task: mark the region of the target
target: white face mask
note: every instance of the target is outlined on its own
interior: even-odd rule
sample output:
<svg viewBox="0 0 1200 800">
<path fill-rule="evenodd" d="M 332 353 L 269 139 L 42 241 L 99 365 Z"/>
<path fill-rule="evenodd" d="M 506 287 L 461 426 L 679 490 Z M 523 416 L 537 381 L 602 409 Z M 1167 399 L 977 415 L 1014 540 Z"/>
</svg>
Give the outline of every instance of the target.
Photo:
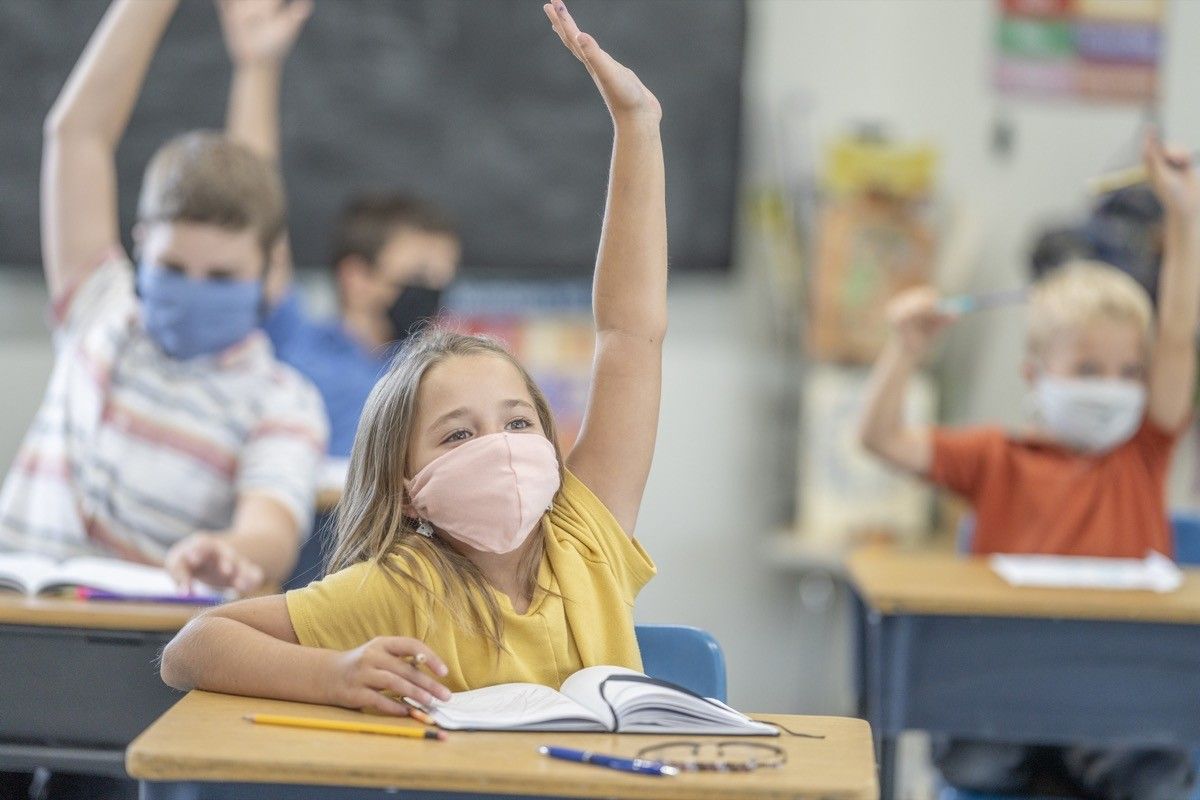
<svg viewBox="0 0 1200 800">
<path fill-rule="evenodd" d="M 1146 387 L 1138 381 L 1087 378 L 1065 378 L 1044 376 L 1037 379 L 1034 389 L 1034 399 L 1039 420 L 1054 438 L 1069 446 L 1095 453 L 1109 451 L 1129 440 L 1136 432 L 1143 419 L 1146 403 Z"/>
</svg>

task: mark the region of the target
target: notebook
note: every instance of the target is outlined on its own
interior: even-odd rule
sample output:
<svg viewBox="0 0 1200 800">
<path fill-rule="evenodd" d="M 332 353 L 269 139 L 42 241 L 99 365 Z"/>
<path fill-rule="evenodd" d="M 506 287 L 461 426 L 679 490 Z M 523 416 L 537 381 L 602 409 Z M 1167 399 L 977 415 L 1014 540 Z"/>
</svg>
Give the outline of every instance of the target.
<svg viewBox="0 0 1200 800">
<path fill-rule="evenodd" d="M 80 557 L 60 562 L 42 555 L 22 553 L 0 553 L 0 591 L 19 592 L 30 596 L 58 594 L 78 588 L 82 588 L 122 594 L 134 598 L 140 596 L 169 596 L 178 594 L 176 584 L 163 569 L 120 560 L 98 557 Z"/>
<path fill-rule="evenodd" d="M 1042 555 L 993 555 L 990 559 L 992 569 L 1008 583 L 1015 586 L 1035 586 L 1053 588 L 1077 588 L 1119 590 L 1147 590 L 1162 593 L 1174 591 L 1179 588 L 1183 580 L 1182 572 L 1172 560 L 1159 553 L 1151 551 L 1145 559 L 1058 556 Z"/>
<path fill-rule="evenodd" d="M 455 693 L 449 701 L 438 702 L 426 709 L 438 726 L 450 730 L 481 730 L 658 733 L 688 735 L 779 735 L 777 727 L 752 720 L 719 700 L 703 697 L 679 686 L 618 666 L 592 666 L 579 671 L 567 678 L 558 690 L 536 684 L 512 683 Z"/>
</svg>

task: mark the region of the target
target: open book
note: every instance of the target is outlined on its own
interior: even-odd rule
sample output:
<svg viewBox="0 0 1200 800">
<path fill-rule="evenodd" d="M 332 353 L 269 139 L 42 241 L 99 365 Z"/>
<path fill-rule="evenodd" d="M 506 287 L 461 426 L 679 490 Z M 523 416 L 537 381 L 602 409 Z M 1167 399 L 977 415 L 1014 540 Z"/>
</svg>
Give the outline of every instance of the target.
<svg viewBox="0 0 1200 800">
<path fill-rule="evenodd" d="M 646 676 L 630 669 L 611 666 L 595 666 L 583 669 L 569 677 L 557 691 L 543 685 L 520 683 L 503 684 L 454 694 L 449 701 L 439 702 L 427 710 L 440 727 L 452 730 L 483 730 L 660 733 L 687 735 L 778 735 L 778 729 L 771 725 L 755 721 L 717 700 L 702 697 L 682 687 Z"/>
<path fill-rule="evenodd" d="M 22 553 L 0 553 L 0 591 L 20 592 L 31 596 L 58 594 L 79 588 L 83 588 L 118 594 L 134 599 L 140 597 L 173 596 L 179 594 L 174 582 L 163 569 L 115 559 L 92 557 L 80 557 L 60 562 L 41 555 Z"/>
</svg>

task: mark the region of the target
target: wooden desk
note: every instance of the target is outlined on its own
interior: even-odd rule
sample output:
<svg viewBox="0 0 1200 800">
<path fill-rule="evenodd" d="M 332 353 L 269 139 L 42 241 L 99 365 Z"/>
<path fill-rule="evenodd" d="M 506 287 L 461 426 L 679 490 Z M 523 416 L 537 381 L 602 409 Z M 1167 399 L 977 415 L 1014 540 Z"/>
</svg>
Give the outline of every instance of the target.
<svg viewBox="0 0 1200 800">
<path fill-rule="evenodd" d="M 38 599 L 3 593 L 0 603 L 0 769 L 29 770 L 39 766 L 69 771 L 124 776 L 123 750 L 136 735 L 181 697 L 160 681 L 157 666 L 158 652 L 195 612 L 194 606 L 100 603 Z"/>
<path fill-rule="evenodd" d="M 250 782 L 259 786 L 209 784 L 192 786 L 178 796 L 239 798 L 247 796 L 289 797 L 287 784 L 368 787 L 552 796 L 668 799 L 673 798 L 810 798 L 871 800 L 878 797 L 870 730 L 863 720 L 828 717 L 766 716 L 799 731 L 827 736 L 822 740 L 786 736 L 753 739 L 777 744 L 788 751 L 787 767 L 742 774 L 687 774 L 672 778 L 641 776 L 544 758 L 536 753 L 536 746 L 550 742 L 578 748 L 630 755 L 650 743 L 691 737 L 594 734 L 451 732 L 449 742 L 400 740 L 389 737 L 256 726 L 241 719 L 246 713 L 277 713 L 352 720 L 365 715 L 337 708 L 197 692 L 190 693 L 129 746 L 126 763 L 129 774 L 143 780 L 143 800 L 173 795 L 170 781 Z M 313 797 L 396 797 L 379 791 L 336 793 L 325 788 Z"/>
<path fill-rule="evenodd" d="M 1200 570 L 1187 570 L 1183 588 L 1172 594 L 1011 587 L 991 571 L 985 559 L 965 558 L 942 552 L 906 552 L 873 547 L 852 553 L 846 565 L 858 598 L 860 704 L 878 740 L 882 796 L 889 799 L 895 785 L 895 739 L 905 729 L 920 729 L 947 736 L 1027 743 L 1060 744 L 1083 742 L 1104 746 L 1200 746 Z"/>
<path fill-rule="evenodd" d="M 71 600 L 31 598 L 8 593 L 0 593 L 0 625 L 18 625 L 63 628 L 82 628 L 112 630 L 165 632 L 173 635 L 198 611 L 197 607 L 187 605 L 113 602 L 82 602 Z"/>
<path fill-rule="evenodd" d="M 888 614 L 932 614 L 1116 620 L 1193 624 L 1200 623 L 1200 569 L 1184 569 L 1184 584 L 1178 591 L 1165 594 L 1137 591 L 1072 590 L 1011 586 L 992 571 L 985 558 L 969 558 L 949 552 L 904 551 L 874 546 L 853 552 L 846 563 L 852 580 L 864 600 L 873 608 Z"/>
</svg>

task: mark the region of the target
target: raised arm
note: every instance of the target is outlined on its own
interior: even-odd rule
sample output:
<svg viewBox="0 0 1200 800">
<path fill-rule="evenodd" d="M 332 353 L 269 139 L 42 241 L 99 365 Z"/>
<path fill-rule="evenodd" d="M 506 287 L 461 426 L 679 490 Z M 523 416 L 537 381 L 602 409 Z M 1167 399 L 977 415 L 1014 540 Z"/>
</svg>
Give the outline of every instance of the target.
<svg viewBox="0 0 1200 800">
<path fill-rule="evenodd" d="M 543 6 L 554 28 L 566 46 L 584 64 L 608 107 L 614 126 L 614 144 L 606 206 L 593 286 L 593 307 L 596 329 L 596 350 L 589 399 L 580 436 L 567 461 L 568 466 L 600 499 L 632 537 L 654 450 L 660 405 L 662 345 L 666 330 L 667 244 L 663 155 L 659 129 L 661 106 L 632 71 L 618 63 L 587 34 L 581 33 L 562 2 Z"/>
<path fill-rule="evenodd" d="M 117 0 L 108 9 L 45 121 L 41 189 L 41 230 L 44 267 L 52 299 L 57 302 L 86 277 L 86 273 L 109 250 L 119 243 L 116 173 L 114 155 L 140 91 L 151 58 L 176 7 L 178 0 Z"/>
<path fill-rule="evenodd" d="M 278 162 L 280 157 L 280 88 L 284 63 L 313 8 L 312 0 L 217 0 L 217 6 L 226 45 L 233 67 L 226 126 L 227 135 L 272 162 Z M 286 235 L 271 254 L 271 264 L 266 276 L 265 295 L 272 304 L 281 300 L 292 283 L 292 263 Z"/>
<path fill-rule="evenodd" d="M 1159 280 L 1157 329 L 1151 361 L 1148 395 L 1148 416 L 1158 427 L 1171 431 L 1178 431 L 1191 417 L 1196 376 L 1196 339 L 1200 308 L 1200 185 L 1191 158 L 1186 152 L 1166 149 L 1154 134 L 1147 137 L 1144 149 L 1144 158 L 1154 189 L 1165 211 L 1164 252 Z"/>
<path fill-rule="evenodd" d="M 932 466 L 931 434 L 928 426 L 914 426 L 905 419 L 905 400 L 909 381 L 940 331 L 953 321 L 953 316 L 939 311 L 937 293 L 925 287 L 910 290 L 896 297 L 889 305 L 888 312 L 892 333 L 872 371 L 859 428 L 859 438 L 863 447 L 894 467 L 925 476 Z"/>
</svg>

